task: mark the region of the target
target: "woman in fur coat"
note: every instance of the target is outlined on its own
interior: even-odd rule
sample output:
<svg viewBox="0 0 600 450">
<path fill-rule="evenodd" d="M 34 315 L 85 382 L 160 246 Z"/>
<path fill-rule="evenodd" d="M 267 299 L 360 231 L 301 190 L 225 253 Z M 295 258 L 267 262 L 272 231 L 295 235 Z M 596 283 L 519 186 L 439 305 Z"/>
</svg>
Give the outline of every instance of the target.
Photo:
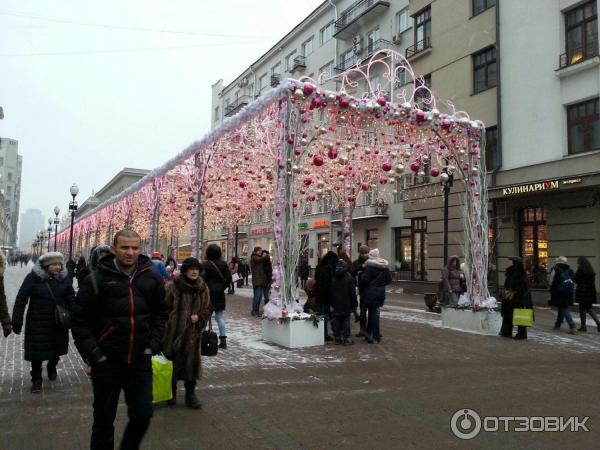
<svg viewBox="0 0 600 450">
<path fill-rule="evenodd" d="M 18 292 L 13 311 L 13 330 L 16 334 L 20 334 L 23 326 L 25 309 L 29 302 L 25 323 L 24 359 L 31 362 L 32 393 L 40 393 L 42 386 L 42 361 L 48 361 L 47 370 L 49 380 L 55 380 L 57 376 L 57 365 L 61 355 L 67 354 L 68 348 L 68 330 L 57 326 L 55 317 L 56 305 L 60 305 L 72 312 L 74 300 L 74 292 L 72 284 L 72 279 L 68 277 L 68 272 L 63 263 L 64 259 L 62 254 L 58 252 L 50 252 L 42 255 L 38 258 L 32 270 L 25 278 Z"/>
<path fill-rule="evenodd" d="M 181 267 L 181 274 L 165 285 L 166 295 L 165 300 L 170 310 L 163 347 L 165 356 L 173 362 L 173 376 L 172 380 L 173 398 L 167 402 L 171 405 L 176 405 L 177 380 L 184 380 L 186 392 L 185 401 L 187 406 L 194 409 L 198 409 L 202 406 L 195 394 L 196 380 L 201 379 L 201 357 L 200 353 L 201 335 L 212 313 L 208 287 L 200 276 L 201 263 L 195 258 L 186 258 Z"/>
</svg>

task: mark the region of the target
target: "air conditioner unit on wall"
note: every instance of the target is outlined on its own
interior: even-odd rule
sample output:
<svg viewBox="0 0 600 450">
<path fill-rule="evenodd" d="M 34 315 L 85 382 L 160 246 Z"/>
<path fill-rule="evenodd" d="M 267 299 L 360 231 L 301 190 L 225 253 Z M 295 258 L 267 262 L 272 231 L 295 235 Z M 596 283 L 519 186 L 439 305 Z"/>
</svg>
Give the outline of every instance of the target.
<svg viewBox="0 0 600 450">
<path fill-rule="evenodd" d="M 355 55 L 356 54 L 360 54 L 362 50 L 362 39 L 361 35 L 357 35 L 353 37 L 352 42 L 352 49 Z"/>
<path fill-rule="evenodd" d="M 402 42 L 402 34 L 398 33 L 399 34 L 394 35 L 392 39 L 392 42 L 397 45 L 400 45 Z"/>
<path fill-rule="evenodd" d="M 238 84 L 238 88 L 239 86 L 240 88 L 246 86 L 248 83 L 248 78 L 247 77 L 243 78 Z"/>
</svg>

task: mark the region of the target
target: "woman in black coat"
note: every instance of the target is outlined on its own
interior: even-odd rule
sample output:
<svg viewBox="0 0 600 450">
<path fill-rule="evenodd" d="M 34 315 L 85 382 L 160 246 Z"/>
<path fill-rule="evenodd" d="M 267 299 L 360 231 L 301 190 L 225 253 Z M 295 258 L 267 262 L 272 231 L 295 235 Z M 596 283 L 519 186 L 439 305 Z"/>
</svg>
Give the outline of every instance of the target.
<svg viewBox="0 0 600 450">
<path fill-rule="evenodd" d="M 328 324 L 331 320 L 331 307 L 330 303 L 331 291 L 331 287 L 336 266 L 339 260 L 338 255 L 332 251 L 328 251 L 317 265 L 315 271 L 315 293 L 316 303 L 319 308 L 319 314 L 324 317 L 324 337 L 326 341 L 331 341 L 333 338 L 329 335 L 328 328 Z"/>
<path fill-rule="evenodd" d="M 592 318 L 595 322 L 600 333 L 600 321 L 593 310 L 592 305 L 596 303 L 597 296 L 595 282 L 595 273 L 588 259 L 584 257 L 579 257 L 577 261 L 578 265 L 577 271 L 575 272 L 574 281 L 576 284 L 575 299 L 579 304 L 579 308 L 581 325 L 578 331 L 586 332 L 586 315 L 589 313 Z"/>
<path fill-rule="evenodd" d="M 569 334 L 576 334 L 576 326 L 569 309 L 570 305 L 572 305 L 574 300 L 573 296 L 574 290 L 574 274 L 568 263 L 568 259 L 563 256 L 556 257 L 556 264 L 552 270 L 550 291 L 551 299 L 549 305 L 558 308 L 557 316 L 553 330 L 559 330 L 562 324 L 565 319 L 570 327 Z"/>
<path fill-rule="evenodd" d="M 513 330 L 513 312 L 515 308 L 532 308 L 532 300 L 527 277 L 521 258 L 517 257 L 511 258 L 512 265 L 507 268 L 505 272 L 506 279 L 504 285 L 504 291 L 501 306 L 501 314 L 503 318 L 500 333 L 501 336 L 511 338 Z M 517 333 L 513 339 L 527 339 L 527 327 L 523 326 L 517 326 Z"/>
<path fill-rule="evenodd" d="M 364 286 L 362 293 L 367 311 L 367 331 L 365 338 L 369 344 L 381 341 L 380 322 L 380 308 L 384 303 L 386 294 L 386 290 L 385 286 L 391 283 L 392 279 L 389 269 L 389 262 L 381 257 L 378 249 L 372 249 L 369 253 L 369 257 L 363 265 L 364 269 L 359 276 L 359 284 Z"/>
<path fill-rule="evenodd" d="M 49 252 L 39 257 L 31 272 L 26 276 L 18 292 L 13 311 L 13 330 L 16 334 L 20 334 L 23 325 L 25 308 L 29 302 L 25 327 L 25 352 L 24 359 L 31 362 L 32 393 L 40 393 L 42 385 L 42 361 L 48 361 L 47 368 L 49 380 L 55 380 L 57 376 L 57 366 L 60 356 L 66 354 L 68 350 L 68 330 L 57 327 L 55 319 L 56 304 L 59 304 L 71 312 L 74 300 L 74 291 L 72 285 L 72 280 L 63 264 L 63 254 L 56 252 Z"/>
<path fill-rule="evenodd" d="M 207 261 L 203 262 L 201 275 L 208 286 L 210 295 L 211 304 L 215 312 L 215 318 L 217 322 L 219 330 L 219 348 L 227 349 L 226 336 L 226 332 L 224 318 L 224 313 L 226 306 L 225 291 L 230 285 L 232 277 L 227 263 L 222 260 L 222 249 L 216 244 L 210 244 L 206 250 L 206 257 Z"/>
</svg>

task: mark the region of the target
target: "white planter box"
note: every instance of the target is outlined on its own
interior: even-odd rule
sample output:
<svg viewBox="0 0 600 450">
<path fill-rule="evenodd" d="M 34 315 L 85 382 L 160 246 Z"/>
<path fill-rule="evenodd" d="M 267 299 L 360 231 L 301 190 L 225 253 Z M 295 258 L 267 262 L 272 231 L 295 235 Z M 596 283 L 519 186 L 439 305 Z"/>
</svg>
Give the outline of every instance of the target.
<svg viewBox="0 0 600 450">
<path fill-rule="evenodd" d="M 273 343 L 289 348 L 297 348 L 324 345 L 324 324 L 323 320 L 318 320 L 318 327 L 315 327 L 312 320 L 296 320 L 284 321 L 270 320 L 266 318 L 262 320 L 262 336 L 265 341 Z"/>
<path fill-rule="evenodd" d="M 488 310 L 482 311 L 465 310 L 453 308 L 442 307 L 442 326 L 453 329 L 489 335 L 497 335 L 500 331 L 502 319 L 501 315 L 499 311 Z"/>
</svg>

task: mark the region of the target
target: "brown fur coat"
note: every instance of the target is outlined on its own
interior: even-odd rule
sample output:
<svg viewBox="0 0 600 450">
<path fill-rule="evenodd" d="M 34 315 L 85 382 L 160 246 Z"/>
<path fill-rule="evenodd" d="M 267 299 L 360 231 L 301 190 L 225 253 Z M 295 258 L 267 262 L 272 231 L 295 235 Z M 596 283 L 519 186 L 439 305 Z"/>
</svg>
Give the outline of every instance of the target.
<svg viewBox="0 0 600 450">
<path fill-rule="evenodd" d="M 181 275 L 172 280 L 165 287 L 166 292 L 165 301 L 170 311 L 163 346 L 163 351 L 166 357 L 173 361 L 173 379 L 190 381 L 201 378 L 201 359 L 200 352 L 201 334 L 212 313 L 212 309 L 209 296 L 209 290 L 201 277 L 192 283 Z M 191 317 L 194 313 L 199 316 L 199 320 L 196 324 L 192 324 Z"/>
</svg>

